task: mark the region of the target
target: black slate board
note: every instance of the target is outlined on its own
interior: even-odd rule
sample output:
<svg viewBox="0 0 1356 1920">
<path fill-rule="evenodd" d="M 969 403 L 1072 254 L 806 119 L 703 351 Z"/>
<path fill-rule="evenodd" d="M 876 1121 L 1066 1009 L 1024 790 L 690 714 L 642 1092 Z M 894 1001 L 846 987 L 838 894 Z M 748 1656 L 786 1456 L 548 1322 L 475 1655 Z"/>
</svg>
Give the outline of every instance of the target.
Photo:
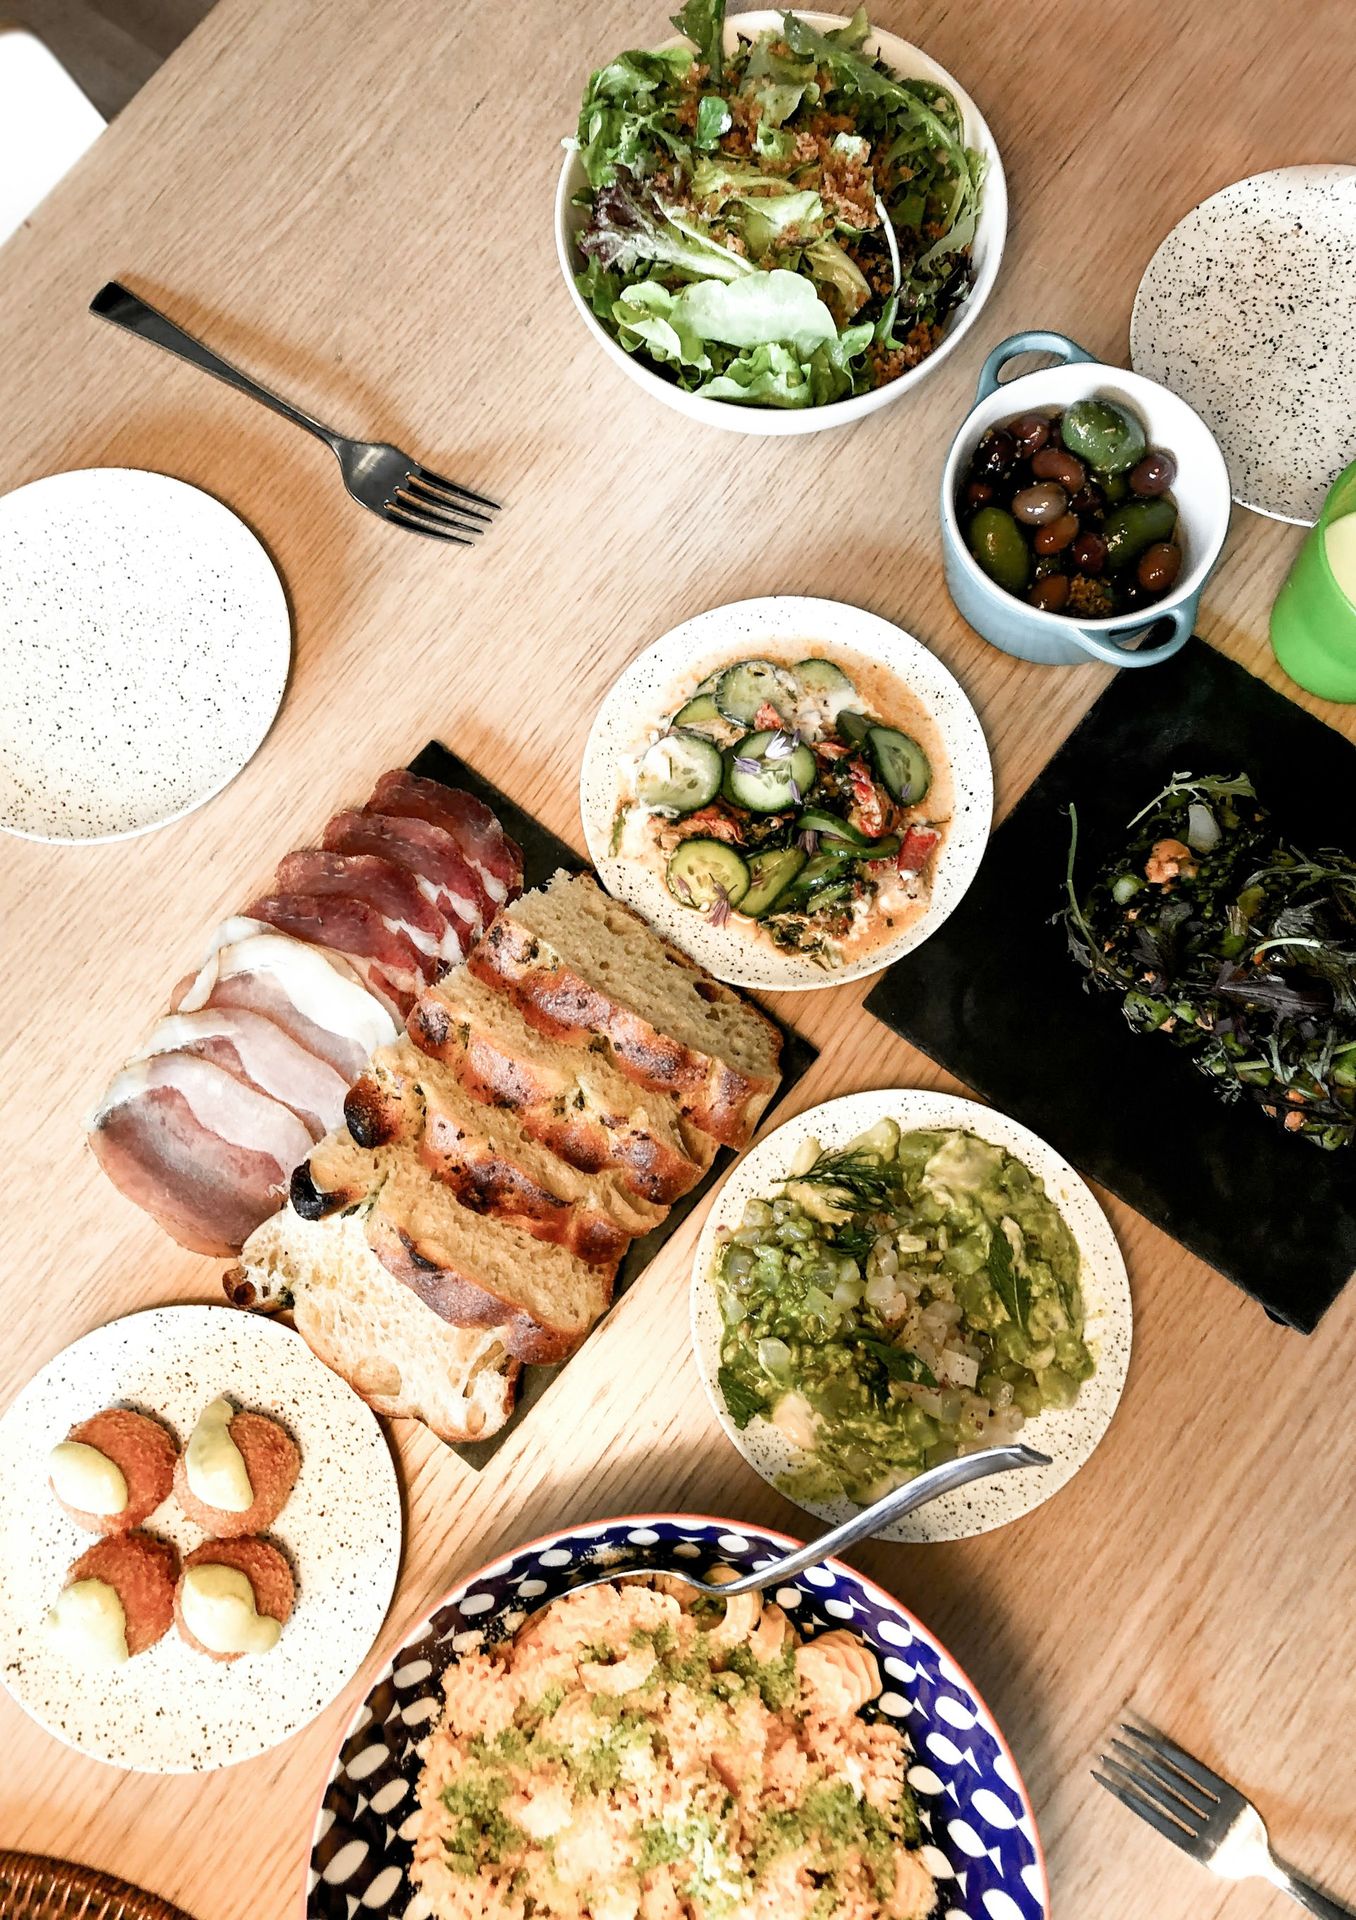
<svg viewBox="0 0 1356 1920">
<path fill-rule="evenodd" d="M 469 791 L 488 805 L 523 852 L 525 889 L 544 885 L 556 871 L 591 872 L 591 864 L 439 741 L 431 741 L 410 764 L 410 772 Z M 648 1235 L 632 1243 L 618 1271 L 614 1290 L 617 1296 L 637 1280 L 670 1237 L 718 1183 L 737 1156 L 733 1149 L 723 1148 L 703 1180 L 672 1207 L 664 1221 Z M 482 1468 L 558 1373 L 561 1367 L 525 1367 L 515 1411 L 504 1427 L 491 1439 L 453 1447 L 470 1466 Z M 782 1079 L 769 1113 L 817 1059 L 817 1049 L 793 1030 L 776 1021 L 783 1035 Z"/>
<path fill-rule="evenodd" d="M 1079 812 L 1079 889 L 1123 839 L 1125 825 L 1177 772 L 1249 774 L 1263 803 L 1302 847 L 1356 846 L 1356 750 L 1346 739 L 1195 638 L 1172 661 L 1143 672 L 1122 670 L 995 834 L 970 892 L 940 931 L 888 971 L 866 1000 L 868 1010 L 989 1100 L 1045 1137 L 1087 1175 L 1103 1184 L 1241 1287 L 1283 1324 L 1310 1333 L 1356 1267 L 1356 1148 L 1326 1152 L 1282 1133 L 1255 1108 L 1222 1104 L 1202 1075 L 1164 1039 L 1132 1033 L 1114 996 L 1087 993 L 1054 916 L 1062 906 L 1071 801 Z"/>
</svg>

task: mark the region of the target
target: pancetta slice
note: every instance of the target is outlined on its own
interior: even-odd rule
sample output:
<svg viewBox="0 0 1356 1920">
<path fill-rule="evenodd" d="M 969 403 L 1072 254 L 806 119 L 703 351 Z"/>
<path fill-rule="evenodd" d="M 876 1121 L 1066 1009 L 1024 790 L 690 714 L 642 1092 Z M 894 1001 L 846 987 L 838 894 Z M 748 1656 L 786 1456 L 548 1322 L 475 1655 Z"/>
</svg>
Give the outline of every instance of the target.
<svg viewBox="0 0 1356 1920">
<path fill-rule="evenodd" d="M 456 959 L 463 959 L 484 929 L 483 888 L 452 836 L 445 829 L 423 819 L 363 811 L 348 811 L 335 816 L 324 831 L 324 848 L 343 853 L 378 855 L 402 866 L 413 875 L 422 892 L 443 913 L 460 946 Z"/>
<path fill-rule="evenodd" d="M 168 1052 L 125 1067 L 114 1079 L 89 1125 L 90 1145 L 106 1174 L 130 1200 L 152 1214 L 179 1243 L 201 1253 L 220 1255 L 237 1251 L 250 1232 L 282 1204 L 292 1168 L 311 1151 L 311 1135 L 296 1114 L 216 1062 L 195 1055 Z"/>
<path fill-rule="evenodd" d="M 316 1140 L 343 1123 L 343 1105 L 348 1083 L 335 1067 L 302 1045 L 291 1033 L 257 1010 L 229 1007 L 208 1008 L 171 1014 L 158 1021 L 145 1046 L 132 1057 L 134 1062 L 169 1052 L 194 1054 L 227 1068 L 292 1110 Z"/>
<path fill-rule="evenodd" d="M 392 928 L 377 908 L 348 894 L 279 893 L 259 898 L 248 909 L 251 916 L 265 921 L 296 939 L 319 947 L 332 948 L 350 958 L 366 984 L 394 1002 L 403 1016 L 408 1014 L 415 998 L 425 985 L 422 957 L 407 935 Z"/>
<path fill-rule="evenodd" d="M 287 1030 L 303 1046 L 334 1068 L 347 1082 L 358 1076 L 375 1047 L 393 1042 L 399 1034 L 395 1007 L 374 995 L 342 956 L 291 937 L 262 922 L 238 920 L 226 923 L 226 931 L 261 925 L 265 930 L 214 946 L 196 977 L 175 995 L 177 1011 L 235 1007 L 258 1012 Z"/>
<path fill-rule="evenodd" d="M 450 833 L 481 881 L 490 913 L 521 892 L 522 858 L 519 848 L 509 839 L 492 810 L 471 794 L 413 774 L 404 769 L 392 769 L 380 776 L 368 805 L 370 810 L 425 819 Z"/>
<path fill-rule="evenodd" d="M 425 961 L 424 973 L 430 982 L 461 957 L 460 943 L 445 914 L 428 898 L 409 869 L 380 854 L 304 849 L 287 855 L 277 868 L 276 883 L 280 893 L 309 894 L 347 894 L 377 909 L 394 932 L 403 933 Z"/>
</svg>

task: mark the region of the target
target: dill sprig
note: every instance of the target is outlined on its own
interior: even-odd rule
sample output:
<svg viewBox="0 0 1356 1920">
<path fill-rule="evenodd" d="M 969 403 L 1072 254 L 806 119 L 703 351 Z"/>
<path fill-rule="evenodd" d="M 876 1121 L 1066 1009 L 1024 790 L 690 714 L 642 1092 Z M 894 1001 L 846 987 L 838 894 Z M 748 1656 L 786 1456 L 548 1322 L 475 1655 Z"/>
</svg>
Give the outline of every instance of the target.
<svg viewBox="0 0 1356 1920">
<path fill-rule="evenodd" d="M 889 1162 L 869 1149 L 856 1148 L 821 1152 L 809 1169 L 795 1177 L 798 1181 L 828 1189 L 858 1210 L 879 1210 L 888 1207 L 903 1190 L 903 1173 L 897 1162 Z"/>
</svg>

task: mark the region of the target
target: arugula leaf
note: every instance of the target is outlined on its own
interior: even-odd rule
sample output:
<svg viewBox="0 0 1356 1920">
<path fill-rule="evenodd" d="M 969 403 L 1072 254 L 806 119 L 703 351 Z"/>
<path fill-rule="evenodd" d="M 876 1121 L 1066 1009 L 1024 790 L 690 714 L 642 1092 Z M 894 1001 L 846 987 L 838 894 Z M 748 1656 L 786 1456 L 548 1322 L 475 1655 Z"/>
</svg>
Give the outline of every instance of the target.
<svg viewBox="0 0 1356 1920">
<path fill-rule="evenodd" d="M 719 85 L 723 70 L 723 43 L 725 0 L 687 0 L 682 9 L 671 17 L 671 24 L 696 45 L 699 57 L 708 68 L 714 82 Z"/>
<path fill-rule="evenodd" d="M 728 1412 L 736 1427 L 741 1430 L 748 1426 L 752 1419 L 766 1411 L 766 1402 L 733 1368 L 723 1364 L 718 1369 L 717 1382 Z"/>
<path fill-rule="evenodd" d="M 859 1335 L 859 1344 L 881 1364 L 890 1380 L 896 1380 L 933 1387 L 937 1385 L 936 1377 L 928 1366 L 917 1354 L 866 1335 Z"/>
<path fill-rule="evenodd" d="M 1017 1268 L 1007 1235 L 1000 1224 L 993 1229 L 986 1263 L 990 1281 L 1010 1317 L 1023 1331 L 1027 1333 L 1031 1298 L 1030 1279 Z"/>
</svg>

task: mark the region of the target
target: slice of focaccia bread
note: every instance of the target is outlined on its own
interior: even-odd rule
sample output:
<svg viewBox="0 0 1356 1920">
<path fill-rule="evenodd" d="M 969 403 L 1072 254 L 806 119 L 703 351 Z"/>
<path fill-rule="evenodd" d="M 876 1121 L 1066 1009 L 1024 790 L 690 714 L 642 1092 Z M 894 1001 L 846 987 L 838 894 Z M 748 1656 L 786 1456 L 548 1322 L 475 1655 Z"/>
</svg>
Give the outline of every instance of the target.
<svg viewBox="0 0 1356 1920">
<path fill-rule="evenodd" d="M 417 1418 L 447 1443 L 487 1439 L 503 1426 L 512 1409 L 520 1363 L 509 1352 L 498 1328 L 462 1327 L 443 1321 L 380 1263 L 367 1244 L 362 1213 L 307 1221 L 288 1206 L 258 1227 L 245 1243 L 240 1263 L 225 1274 L 225 1291 L 235 1304 L 270 1311 L 290 1309 L 298 1331 L 324 1363 L 345 1379 L 380 1415 Z"/>
<path fill-rule="evenodd" d="M 618 1070 L 602 1040 L 585 1045 L 537 1031 L 510 997 L 460 968 L 423 993 L 409 1016 L 409 1033 L 418 1048 L 446 1065 L 477 1101 L 514 1111 L 524 1130 L 579 1170 L 594 1172 L 612 1169 L 642 1200 L 668 1205 L 697 1184 L 717 1151 L 716 1139 L 684 1124 L 671 1099 L 641 1087 Z"/>
<path fill-rule="evenodd" d="M 471 973 L 511 994 L 540 1031 L 578 1042 L 602 1035 L 620 1069 L 641 1085 L 671 1096 L 691 1121 L 726 1145 L 745 1145 L 779 1082 L 780 1032 L 759 1010 L 733 990 L 716 982 L 628 907 L 607 895 L 590 876 L 559 873 L 548 884 L 503 908 L 467 960 Z"/>
</svg>

